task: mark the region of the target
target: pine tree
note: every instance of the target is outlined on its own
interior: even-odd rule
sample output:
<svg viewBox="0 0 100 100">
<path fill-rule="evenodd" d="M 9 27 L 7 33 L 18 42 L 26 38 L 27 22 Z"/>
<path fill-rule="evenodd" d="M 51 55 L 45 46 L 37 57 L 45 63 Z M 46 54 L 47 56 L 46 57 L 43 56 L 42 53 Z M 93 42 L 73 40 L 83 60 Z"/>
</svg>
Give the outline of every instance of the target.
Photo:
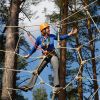
<svg viewBox="0 0 100 100">
<path fill-rule="evenodd" d="M 10 100 L 11 97 L 13 100 L 14 100 L 15 96 L 15 92 L 12 90 L 7 89 L 10 88 L 15 88 L 16 82 L 16 73 L 11 71 L 7 70 L 8 68 L 11 69 L 16 69 L 17 62 L 15 61 L 17 61 L 17 57 L 14 52 L 15 52 L 16 46 L 18 35 L 15 33 L 18 32 L 18 28 L 12 27 L 7 27 L 6 30 L 7 35 L 6 38 L 6 49 L 4 50 L 9 51 L 11 52 L 7 53 L 6 51 L 5 56 L 5 63 L 4 68 L 5 66 L 6 70 L 5 69 L 3 75 L 2 90 L 2 94 L 1 99 L 4 100 Z M 25 1 L 21 0 L 23 1 L 17 0 L 11 0 L 10 3 L 10 12 L 8 18 L 8 24 L 6 25 L 13 26 L 18 26 L 18 18 L 20 10 L 20 5 L 23 4 L 21 3 Z M 10 97 L 9 95 L 10 93 Z"/>
</svg>

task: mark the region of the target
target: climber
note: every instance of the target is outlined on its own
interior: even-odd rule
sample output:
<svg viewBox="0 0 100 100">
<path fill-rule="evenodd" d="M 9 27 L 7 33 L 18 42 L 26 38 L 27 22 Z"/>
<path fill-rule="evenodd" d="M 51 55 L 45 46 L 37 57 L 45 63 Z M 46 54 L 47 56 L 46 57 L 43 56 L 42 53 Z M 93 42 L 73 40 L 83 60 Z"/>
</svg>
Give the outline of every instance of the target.
<svg viewBox="0 0 100 100">
<path fill-rule="evenodd" d="M 35 44 L 35 46 L 33 46 L 32 50 L 29 52 L 30 53 L 24 56 L 25 58 L 29 58 L 37 49 L 39 45 L 40 45 L 42 49 L 42 53 L 45 57 L 41 62 L 37 68 L 33 71 L 33 73 L 32 77 L 27 85 L 20 87 L 21 90 L 27 91 L 33 88 L 38 76 L 49 62 L 50 62 L 53 68 L 54 74 L 54 82 L 55 92 L 60 88 L 59 79 L 58 71 L 59 67 L 59 62 L 58 57 L 55 51 L 54 42 L 54 40 L 57 40 L 57 36 L 53 34 L 50 34 L 50 27 L 48 23 L 44 23 L 40 25 L 40 27 L 41 35 L 37 37 Z M 68 39 L 69 37 L 77 33 L 77 29 L 72 29 L 71 32 L 67 33 L 69 34 L 60 35 L 60 40 Z"/>
</svg>

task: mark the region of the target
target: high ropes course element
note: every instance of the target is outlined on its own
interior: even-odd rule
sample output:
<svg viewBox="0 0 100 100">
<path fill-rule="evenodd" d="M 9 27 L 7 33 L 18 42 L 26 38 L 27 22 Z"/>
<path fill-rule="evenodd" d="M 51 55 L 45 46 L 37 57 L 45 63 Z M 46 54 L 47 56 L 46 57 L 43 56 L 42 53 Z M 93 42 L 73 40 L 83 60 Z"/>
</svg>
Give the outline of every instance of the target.
<svg viewBox="0 0 100 100">
<path fill-rule="evenodd" d="M 51 85 L 47 83 L 42 79 L 40 75 L 37 74 L 38 78 L 39 78 L 40 82 L 34 85 L 34 87 L 40 85 L 40 84 L 44 84 L 51 88 L 53 92 L 52 100 L 54 100 L 57 94 L 59 94 L 63 89 L 68 89 L 66 88 L 76 80 L 80 79 L 89 80 L 96 81 L 100 82 L 100 80 L 98 80 L 86 77 L 85 76 L 81 77 L 78 76 L 83 65 L 87 63 L 89 61 L 93 59 L 97 59 L 100 58 L 100 55 L 96 56 L 95 58 L 91 58 L 83 60 L 79 51 L 81 48 L 89 44 L 95 40 L 98 39 L 100 39 L 100 34 L 99 35 L 91 40 L 87 43 L 83 44 L 76 48 L 63 47 L 59 46 L 54 49 L 64 48 L 73 50 L 77 51 L 78 57 L 79 57 L 81 62 L 79 68 L 78 72 L 77 73 L 74 77 L 66 86 L 62 88 L 62 90 L 60 90 L 56 93 L 54 93 L 54 87 Z M 83 10 L 86 11 L 86 12 L 91 19 L 96 28 L 99 33 L 100 33 L 99 27 L 98 29 L 98 27 L 93 19 L 93 17 L 94 17 L 96 16 L 91 16 L 91 15 L 87 9 L 87 7 L 88 7 L 93 4 L 97 2 L 99 0 L 96 0 L 94 1 L 88 5 L 84 7 L 78 11 L 69 16 L 64 19 L 58 22 L 62 25 L 61 22 L 62 22 L 67 19 L 68 19 L 72 16 L 73 16 L 79 12 Z M 0 52 L 5 52 L 9 53 L 10 52 L 15 54 L 23 58 L 23 56 L 17 53 L 16 53 L 20 40 L 20 39 L 23 34 L 20 34 L 19 37 L 16 47 L 16 48 L 14 52 L 2 50 L 0 50 Z M 34 71 L 24 70 L 18 70 L 7 68 L 0 68 L 0 70 L 7 70 L 5 71 L 9 70 L 10 71 L 23 72 L 32 74 L 33 72 Z M 33 39 L 32 41 L 32 37 L 35 39 L 34 35 L 33 37 L 32 34 L 30 32 L 26 31 L 27 34 L 29 38 L 33 45 L 35 45 Z M 10 99 L 11 100 L 12 100 L 9 90 L 12 90 L 16 91 L 21 89 L 16 88 L 16 89 L 8 87 L 4 87 L 8 90 L 8 92 Z M 100 88 L 99 86 L 97 90 L 97 91 L 94 92 L 89 98 L 89 100 L 93 100 L 92 99 Z M 44 56 L 41 56 L 37 57 L 29 57 L 32 59 L 43 59 L 46 57 Z M 20 27 L 18 28 L 23 27 L 32 27 L 33 25 L 31 26 L 4 26 L 7 27 Z M 42 48 L 40 47 L 37 48 L 40 49 L 42 52 Z M 76 21 L 73 21 L 73 22 L 69 22 L 69 24 L 70 24 L 74 22 Z M 64 25 L 67 24 L 66 22 Z M 86 19 L 81 19 L 84 20 Z M 82 20 L 77 20 L 80 21 Z M 36 26 L 38 26 L 37 24 Z M 59 38 L 58 39 L 59 41 Z"/>
</svg>

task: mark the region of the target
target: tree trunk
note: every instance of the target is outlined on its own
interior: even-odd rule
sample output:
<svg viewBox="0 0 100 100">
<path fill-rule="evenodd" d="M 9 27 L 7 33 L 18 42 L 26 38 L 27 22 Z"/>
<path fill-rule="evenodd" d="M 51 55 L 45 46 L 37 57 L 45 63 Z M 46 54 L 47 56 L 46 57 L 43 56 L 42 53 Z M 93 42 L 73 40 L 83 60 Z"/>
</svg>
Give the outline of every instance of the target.
<svg viewBox="0 0 100 100">
<path fill-rule="evenodd" d="M 93 70 L 93 78 L 94 80 L 97 80 L 97 74 L 96 74 L 96 62 L 95 59 L 92 59 L 92 70 Z M 93 88 L 94 88 L 94 92 L 96 92 L 96 93 L 94 97 L 95 99 L 94 100 L 99 100 L 99 95 L 98 95 L 98 92 L 97 89 L 98 89 L 98 84 L 97 81 L 93 81 Z M 91 58 L 95 58 L 95 46 L 94 45 L 95 45 L 93 42 L 93 41 L 90 43 L 90 50 L 91 50 Z M 90 41 L 93 40 L 92 33 L 90 29 L 88 29 L 88 32 L 89 32 L 89 39 Z M 97 91 L 97 92 L 96 91 Z"/>
<path fill-rule="evenodd" d="M 10 99 L 14 100 L 15 94 L 16 93 L 12 90 L 9 90 L 9 88 L 15 88 L 16 82 L 16 73 L 12 71 L 8 70 L 7 69 L 16 69 L 16 62 L 17 64 L 16 60 L 17 58 L 14 52 L 15 52 L 15 51 L 17 40 L 18 35 L 15 33 L 18 32 L 18 28 L 12 27 L 7 27 L 6 32 L 7 33 L 6 38 L 6 46 L 5 50 L 8 51 L 10 51 L 9 53 L 7 52 L 5 54 L 5 63 L 4 68 L 6 68 L 6 69 L 5 71 L 4 69 L 2 84 L 2 92 L 1 99 L 4 100 L 12 100 Z M 11 0 L 10 8 L 10 12 L 8 21 L 8 25 L 11 26 L 18 26 L 18 19 L 20 7 L 21 2 L 19 1 L 21 0 Z"/>
<path fill-rule="evenodd" d="M 62 48 L 63 49 L 60 49 L 60 65 L 59 70 L 60 68 L 59 72 L 60 84 L 61 87 L 65 87 L 66 85 L 66 49 Z M 63 4 L 62 3 L 61 16 L 62 20 L 65 19 L 68 15 L 68 0 L 62 0 Z M 66 96 L 67 98 L 66 94 L 66 90 L 62 90 L 59 94 L 59 98 L 57 99 L 62 100 L 66 100 Z M 67 32 L 67 26 L 66 25 L 62 25 L 62 34 L 68 33 Z M 66 47 L 66 40 L 63 40 L 61 43 L 61 45 L 62 47 Z M 67 20 L 65 20 L 61 23 L 63 24 L 67 23 Z"/>
<path fill-rule="evenodd" d="M 78 81 L 78 100 L 83 100 L 83 89 L 82 82 L 82 78 L 79 78 Z M 80 55 L 78 58 L 80 59 L 78 59 L 79 61 L 79 65 L 80 65 L 79 69 L 80 69 L 78 76 L 78 77 L 82 77 L 83 69 L 83 65 L 81 65 L 82 60 L 82 56 L 81 47 L 78 52 Z M 76 42 L 78 49 L 81 45 L 79 42 L 78 36 L 77 34 L 76 41 Z M 81 59 L 80 57 L 81 55 Z"/>
<path fill-rule="evenodd" d="M 87 28 L 88 28 L 88 34 L 89 34 L 89 41 L 93 40 L 93 36 L 92 36 L 92 33 L 90 28 L 91 28 L 91 19 L 90 19 L 90 16 L 87 13 L 88 19 L 87 19 Z M 94 92 L 96 92 L 96 93 L 94 97 L 95 99 L 94 100 L 99 100 L 99 95 L 98 95 L 98 92 L 97 89 L 98 89 L 98 84 L 97 81 L 93 81 L 93 88 L 94 88 Z M 97 74 L 96 74 L 96 62 L 95 59 L 92 59 L 92 70 L 93 70 L 93 79 L 97 80 Z M 90 43 L 91 58 L 95 58 L 95 44 L 93 43 L 93 41 Z M 84 6 L 87 6 L 89 4 L 89 1 L 88 0 L 84 0 Z M 87 8 L 87 11 L 91 11 Z M 96 91 L 97 91 L 97 92 Z"/>
</svg>

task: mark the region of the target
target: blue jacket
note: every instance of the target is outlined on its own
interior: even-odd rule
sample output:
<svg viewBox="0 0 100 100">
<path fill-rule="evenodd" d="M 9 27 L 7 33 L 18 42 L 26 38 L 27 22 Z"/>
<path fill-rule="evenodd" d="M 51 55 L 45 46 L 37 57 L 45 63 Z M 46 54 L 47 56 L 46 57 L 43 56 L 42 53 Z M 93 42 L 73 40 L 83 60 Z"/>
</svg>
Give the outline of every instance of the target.
<svg viewBox="0 0 100 100">
<path fill-rule="evenodd" d="M 29 51 L 29 55 L 32 55 L 36 50 L 39 45 L 40 45 L 43 50 L 51 51 L 55 49 L 54 44 L 54 40 L 57 40 L 57 36 L 53 34 L 50 34 L 49 37 L 45 38 L 44 39 L 44 35 L 43 37 L 42 35 L 37 37 L 35 44 L 35 47 L 34 45 L 31 51 Z M 65 35 L 60 35 L 60 40 L 63 40 L 68 38 L 71 37 L 67 35 L 69 34 L 63 34 Z"/>
</svg>

